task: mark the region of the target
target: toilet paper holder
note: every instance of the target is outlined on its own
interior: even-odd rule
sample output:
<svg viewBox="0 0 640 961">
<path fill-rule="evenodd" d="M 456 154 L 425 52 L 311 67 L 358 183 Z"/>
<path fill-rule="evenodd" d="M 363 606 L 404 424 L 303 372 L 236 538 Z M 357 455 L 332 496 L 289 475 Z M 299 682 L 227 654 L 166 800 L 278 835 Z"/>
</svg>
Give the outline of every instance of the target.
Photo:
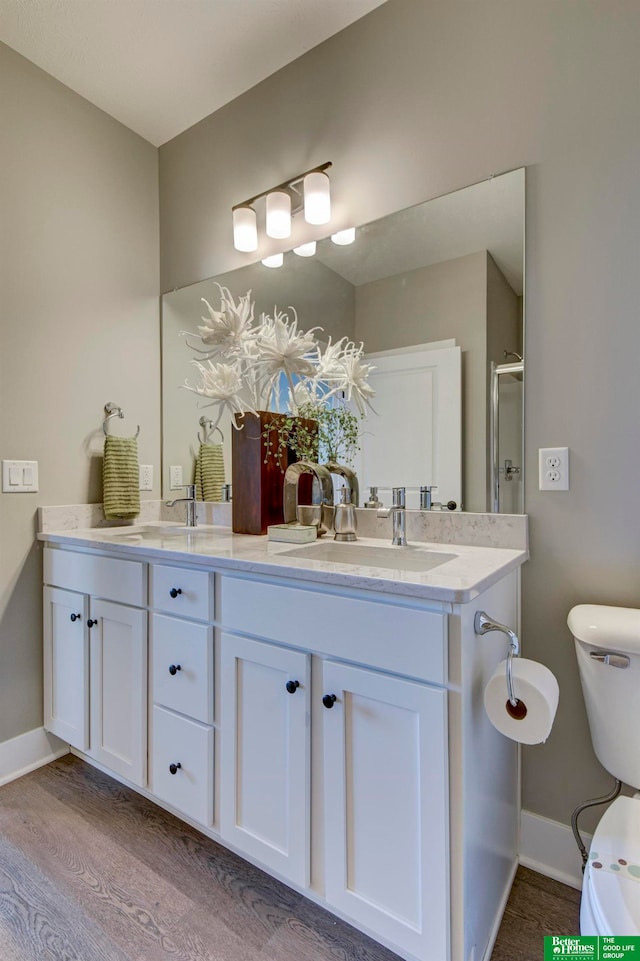
<svg viewBox="0 0 640 961">
<path fill-rule="evenodd" d="M 515 631 L 491 618 L 483 611 L 479 611 L 475 613 L 474 624 L 474 629 L 476 634 L 481 636 L 489 632 L 496 631 L 506 634 L 509 638 L 510 646 L 507 658 L 506 677 L 507 689 L 509 701 L 512 707 L 518 706 L 518 700 L 515 696 L 513 688 L 512 663 L 514 657 L 519 656 L 520 652 L 520 646 L 518 637 Z"/>
</svg>

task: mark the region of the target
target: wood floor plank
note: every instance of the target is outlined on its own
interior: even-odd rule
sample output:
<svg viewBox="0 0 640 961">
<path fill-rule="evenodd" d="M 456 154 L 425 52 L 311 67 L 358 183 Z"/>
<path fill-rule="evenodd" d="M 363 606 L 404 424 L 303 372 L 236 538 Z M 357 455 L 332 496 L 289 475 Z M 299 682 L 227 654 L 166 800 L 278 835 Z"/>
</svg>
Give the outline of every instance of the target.
<svg viewBox="0 0 640 961">
<path fill-rule="evenodd" d="M 99 924 L 89 917 L 33 864 L 19 849 L 3 839 L 0 852 L 0 961 L 130 961 L 129 957 L 110 941 Z"/>
</svg>

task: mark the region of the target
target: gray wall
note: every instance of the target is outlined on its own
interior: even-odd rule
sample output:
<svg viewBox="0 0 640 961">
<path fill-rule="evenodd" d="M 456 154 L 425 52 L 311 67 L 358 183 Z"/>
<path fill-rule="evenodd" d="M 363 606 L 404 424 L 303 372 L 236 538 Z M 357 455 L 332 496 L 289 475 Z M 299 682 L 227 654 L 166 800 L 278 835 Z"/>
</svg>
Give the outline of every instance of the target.
<svg viewBox="0 0 640 961">
<path fill-rule="evenodd" d="M 100 501 L 103 404 L 111 400 L 124 408 L 128 419 L 115 429 L 123 432 L 140 424 L 140 461 L 155 465 L 159 492 L 160 434 L 158 290 L 159 256 L 157 150 L 5 46 L 0 44 L 0 222 L 0 300 L 2 307 L 2 348 L 0 352 L 0 457 L 39 460 L 40 493 L 0 495 L 0 647 L 3 668 L 0 672 L 0 742 L 42 725 L 41 550 L 33 545 L 37 506 Z"/>
<path fill-rule="evenodd" d="M 637 229 L 640 218 L 640 100 L 637 95 L 637 53 L 640 43 L 640 5 L 620 0 L 390 0 L 385 4 L 160 149 L 162 289 L 166 290 L 220 273 L 244 262 L 231 243 L 231 205 L 318 163 L 333 160 L 332 187 L 340 226 L 361 223 L 520 165 L 527 165 L 526 342 L 526 509 L 530 516 L 532 558 L 523 572 L 523 641 L 526 654 L 546 662 L 560 679 L 561 699 L 555 727 L 546 745 L 524 749 L 524 807 L 566 823 L 575 804 L 610 784 L 592 752 L 566 618 L 570 606 L 583 600 L 637 606 L 640 563 L 636 491 L 640 468 L 640 446 L 637 439 L 640 340 Z M 565 494 L 537 491 L 537 448 L 567 444 L 571 449 L 571 490 Z"/>
</svg>

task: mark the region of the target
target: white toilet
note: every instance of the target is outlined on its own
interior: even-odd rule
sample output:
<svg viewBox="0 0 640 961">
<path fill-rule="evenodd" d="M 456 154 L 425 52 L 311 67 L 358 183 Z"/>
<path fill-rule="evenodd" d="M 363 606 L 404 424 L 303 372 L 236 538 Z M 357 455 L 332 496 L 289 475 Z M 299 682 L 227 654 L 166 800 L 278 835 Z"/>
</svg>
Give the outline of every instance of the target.
<svg viewBox="0 0 640 961">
<path fill-rule="evenodd" d="M 568 624 L 574 637 L 583 691 L 594 750 L 601 764 L 617 779 L 640 790 L 640 610 L 594 605 L 580 605 L 569 611 Z M 611 936 L 640 935 L 640 793 L 633 797 L 620 796 L 607 808 L 594 833 L 583 881 L 580 918 L 581 935 Z"/>
</svg>

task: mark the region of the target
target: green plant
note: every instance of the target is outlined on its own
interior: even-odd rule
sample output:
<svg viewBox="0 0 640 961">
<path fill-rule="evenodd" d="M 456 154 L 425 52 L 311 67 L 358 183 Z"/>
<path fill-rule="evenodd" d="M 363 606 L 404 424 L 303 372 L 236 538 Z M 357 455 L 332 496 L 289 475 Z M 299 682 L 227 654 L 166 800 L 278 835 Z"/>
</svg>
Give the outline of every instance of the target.
<svg viewBox="0 0 640 961">
<path fill-rule="evenodd" d="M 290 448 L 295 454 L 297 459 L 321 463 L 338 462 L 350 466 L 359 447 L 360 418 L 344 405 L 328 406 L 321 401 L 300 404 L 296 415 L 289 414 L 266 425 L 263 435 L 265 448 L 265 464 L 271 456 L 276 459 L 284 472 L 286 465 L 285 449 Z"/>
</svg>

